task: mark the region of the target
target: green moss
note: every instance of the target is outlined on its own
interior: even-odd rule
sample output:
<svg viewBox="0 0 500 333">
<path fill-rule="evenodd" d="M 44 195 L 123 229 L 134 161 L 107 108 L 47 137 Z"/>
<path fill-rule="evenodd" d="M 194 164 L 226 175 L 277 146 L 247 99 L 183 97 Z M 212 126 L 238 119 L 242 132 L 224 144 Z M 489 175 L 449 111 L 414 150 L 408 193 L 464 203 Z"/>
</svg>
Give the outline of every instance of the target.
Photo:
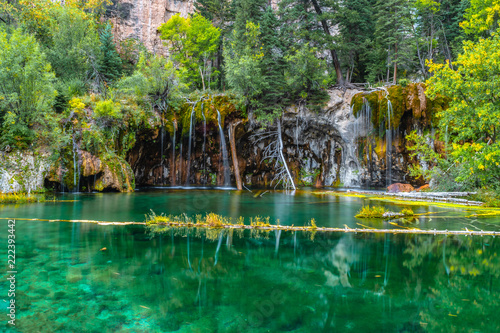
<svg viewBox="0 0 500 333">
<path fill-rule="evenodd" d="M 405 89 L 398 85 L 388 87 L 389 94 L 388 98 L 391 102 L 393 110 L 391 117 L 391 121 L 390 128 L 397 128 L 403 115 L 406 110 L 405 105 L 405 101 L 407 98 L 407 94 L 408 90 L 406 89 L 411 89 L 411 84 Z M 387 111 L 387 107 L 383 109 Z M 388 128 L 388 125 L 385 126 Z"/>
<path fill-rule="evenodd" d="M 364 103 L 364 93 L 359 93 L 355 95 L 354 95 L 351 100 L 351 106 L 353 110 L 353 115 L 357 117 L 358 114 L 361 110 Z"/>
</svg>

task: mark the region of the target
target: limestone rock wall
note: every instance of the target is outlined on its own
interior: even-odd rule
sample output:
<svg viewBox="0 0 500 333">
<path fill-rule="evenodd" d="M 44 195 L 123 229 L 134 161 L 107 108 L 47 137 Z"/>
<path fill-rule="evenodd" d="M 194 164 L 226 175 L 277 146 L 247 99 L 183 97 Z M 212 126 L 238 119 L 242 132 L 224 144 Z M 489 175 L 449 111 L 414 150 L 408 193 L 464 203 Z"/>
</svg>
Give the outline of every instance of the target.
<svg viewBox="0 0 500 333">
<path fill-rule="evenodd" d="M 147 49 L 155 53 L 166 54 L 167 52 L 161 41 L 157 32 L 158 27 L 163 23 L 167 22 L 172 16 L 178 13 L 185 17 L 194 11 L 194 0 L 112 0 L 112 5 L 107 7 L 106 16 L 113 24 L 114 34 L 116 41 L 122 41 L 130 38 L 135 39 L 142 43 Z"/>
<path fill-rule="evenodd" d="M 45 176 L 46 176 L 50 167 L 50 164 L 47 156 L 28 152 L 13 152 L 9 153 L 4 153 L 0 154 L 0 192 L 4 193 L 23 192 L 29 193 L 33 191 L 38 191 L 43 189 Z"/>
</svg>

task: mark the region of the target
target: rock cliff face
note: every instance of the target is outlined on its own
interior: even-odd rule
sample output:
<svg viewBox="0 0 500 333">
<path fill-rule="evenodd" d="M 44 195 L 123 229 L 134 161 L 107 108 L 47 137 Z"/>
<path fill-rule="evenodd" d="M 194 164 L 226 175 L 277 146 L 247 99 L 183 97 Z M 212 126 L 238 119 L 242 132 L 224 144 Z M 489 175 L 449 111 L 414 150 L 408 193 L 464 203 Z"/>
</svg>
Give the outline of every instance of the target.
<svg viewBox="0 0 500 333">
<path fill-rule="evenodd" d="M 44 181 L 49 169 L 50 164 L 48 160 L 47 156 L 38 154 L 13 152 L 9 154 L 2 153 L 0 156 L 0 192 L 4 193 L 21 192 L 25 192 L 29 193 L 33 191 L 38 191 L 43 189 Z"/>
<path fill-rule="evenodd" d="M 329 90 L 330 100 L 324 108 L 316 113 L 303 106 L 295 106 L 287 109 L 282 119 L 283 152 L 296 183 L 300 185 L 363 187 L 373 186 L 385 187 L 387 183 L 410 182 L 419 185 L 422 181 L 408 178 L 407 165 L 412 163 L 405 148 L 404 133 L 418 125 L 412 122 L 411 111 L 403 116 L 403 123 L 386 142 L 387 136 L 373 136 L 369 130 L 363 126 L 367 121 L 360 116 L 354 116 L 351 106 L 352 97 L 360 92 L 356 90 Z M 208 124 L 206 132 L 202 124 L 195 124 L 192 137 L 181 137 L 177 132 L 175 148 L 172 137 L 158 129 L 150 130 L 139 135 L 136 146 L 129 152 L 128 161 L 132 168 L 138 185 L 223 185 L 223 167 L 219 132 L 217 127 Z M 270 144 L 269 140 L 256 141 L 254 135 L 260 131 L 259 125 L 250 119 L 246 124 L 238 126 L 235 131 L 236 145 L 240 172 L 244 185 L 271 186 L 276 171 L 272 162 L 264 158 L 264 150 Z M 373 145 L 369 158 L 366 157 L 365 139 L 370 134 Z M 225 142 L 229 142 L 228 129 L 232 120 L 228 117 L 224 125 Z M 187 155 L 189 140 L 192 140 L 192 156 Z M 390 147 L 390 164 L 387 163 L 387 147 Z M 231 175 L 234 175 L 233 163 L 229 163 L 231 167 Z M 230 183 L 236 183 L 234 177 Z"/>
<path fill-rule="evenodd" d="M 164 54 L 167 52 L 161 41 L 157 32 L 158 27 L 163 23 L 167 22 L 172 16 L 178 13 L 185 17 L 194 10 L 194 0 L 112 0 L 112 5 L 107 7 L 106 15 L 113 23 L 114 34 L 117 41 L 122 41 L 126 39 L 134 39 L 142 43 L 149 50 L 156 53 Z"/>
</svg>

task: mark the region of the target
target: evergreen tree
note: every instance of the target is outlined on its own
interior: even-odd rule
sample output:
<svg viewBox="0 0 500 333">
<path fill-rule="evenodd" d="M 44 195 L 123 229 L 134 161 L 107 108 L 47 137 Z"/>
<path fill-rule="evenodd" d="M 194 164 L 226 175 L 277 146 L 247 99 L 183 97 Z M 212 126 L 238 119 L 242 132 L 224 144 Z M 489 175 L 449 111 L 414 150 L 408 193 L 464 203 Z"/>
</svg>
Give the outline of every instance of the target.
<svg viewBox="0 0 500 333">
<path fill-rule="evenodd" d="M 374 36 L 373 6 L 377 0 L 352 0 L 347 2 L 343 1 L 342 6 L 338 5 L 333 17 L 334 22 L 338 23 L 339 34 L 336 37 L 340 53 L 340 60 L 343 65 L 343 70 L 346 74 L 346 80 L 349 82 L 366 82 L 368 55 L 368 50 L 370 43 Z"/>
<path fill-rule="evenodd" d="M 414 42 L 413 38 L 411 14 L 411 5 L 409 0 L 378 0 L 375 7 L 376 13 L 374 18 L 376 19 L 374 40 L 372 56 L 374 61 L 371 68 L 371 74 L 372 80 L 378 75 L 384 76 L 384 72 L 381 73 L 381 64 L 382 62 L 380 58 L 376 62 L 376 58 L 385 53 L 386 61 L 386 75 L 388 82 L 392 71 L 393 83 L 396 84 L 398 76 L 398 68 L 412 63 L 414 55 L 413 48 Z"/>
<path fill-rule="evenodd" d="M 109 82 L 117 80 L 121 76 L 122 72 L 122 61 L 117 51 L 113 40 L 113 36 L 111 28 L 111 24 L 107 23 L 103 30 L 101 31 L 100 36 L 100 45 L 101 57 L 99 63 L 99 71 L 103 77 L 105 81 Z"/>
<path fill-rule="evenodd" d="M 260 107 L 258 109 L 262 117 L 273 118 L 281 113 L 283 106 L 287 105 L 286 95 L 287 91 L 284 76 L 285 65 L 284 56 L 284 51 L 279 32 L 279 23 L 270 5 L 262 16 L 260 24 L 262 51 L 263 56 L 260 63 L 263 75 L 263 83 L 266 88 L 259 100 Z"/>
</svg>

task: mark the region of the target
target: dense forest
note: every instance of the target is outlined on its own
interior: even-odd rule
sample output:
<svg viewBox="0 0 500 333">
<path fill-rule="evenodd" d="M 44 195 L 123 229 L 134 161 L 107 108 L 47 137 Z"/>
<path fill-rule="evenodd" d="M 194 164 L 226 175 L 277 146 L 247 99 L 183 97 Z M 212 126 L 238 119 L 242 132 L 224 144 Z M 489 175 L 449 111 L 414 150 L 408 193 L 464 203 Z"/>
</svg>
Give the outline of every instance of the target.
<svg viewBox="0 0 500 333">
<path fill-rule="evenodd" d="M 414 167 L 413 172 L 429 179 L 437 178 L 444 187 L 463 190 L 481 188 L 490 196 L 500 192 L 500 149 L 497 137 L 500 121 L 499 81 L 500 41 L 498 26 L 500 0 L 464 0 L 283 0 L 276 3 L 260 0 L 200 0 L 195 2 L 195 12 L 188 17 L 174 16 L 157 29 L 168 50 L 168 55 L 151 53 L 135 39 L 116 40 L 105 14 L 111 2 L 107 0 L 70 0 L 58 2 L 47 0 L 8 0 L 0 4 L 0 150 L 49 150 L 52 161 L 71 165 L 74 144 L 112 163 L 123 165 L 140 129 L 162 125 L 169 131 L 189 131 L 189 117 L 204 117 L 215 123 L 233 112 L 256 119 L 264 126 L 273 122 L 291 105 L 305 105 L 312 110 L 320 108 L 328 101 L 327 89 L 371 89 L 391 85 L 406 86 L 413 82 L 426 82 L 428 97 L 446 97 L 449 107 L 437 114 L 436 134 L 445 144 L 445 152 L 430 150 L 424 138 L 416 133 L 410 133 L 411 150 L 431 168 Z"/>
</svg>

